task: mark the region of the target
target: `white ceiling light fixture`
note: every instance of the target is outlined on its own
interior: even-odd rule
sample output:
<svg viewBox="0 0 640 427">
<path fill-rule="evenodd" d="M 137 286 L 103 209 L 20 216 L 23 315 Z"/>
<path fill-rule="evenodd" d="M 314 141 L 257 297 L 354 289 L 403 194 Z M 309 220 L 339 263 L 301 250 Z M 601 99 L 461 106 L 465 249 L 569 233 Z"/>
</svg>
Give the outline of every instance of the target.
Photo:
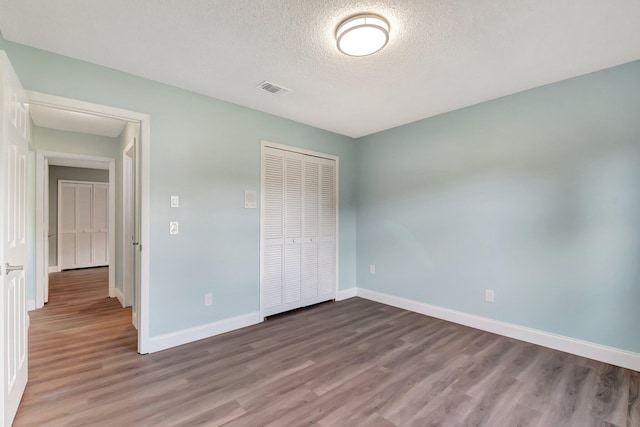
<svg viewBox="0 0 640 427">
<path fill-rule="evenodd" d="M 336 31 L 337 46 L 340 51 L 349 56 L 366 56 L 377 52 L 383 48 L 388 43 L 389 37 L 390 26 L 387 20 L 379 15 L 369 14 L 362 14 L 348 18 L 339 25 Z"/>
</svg>

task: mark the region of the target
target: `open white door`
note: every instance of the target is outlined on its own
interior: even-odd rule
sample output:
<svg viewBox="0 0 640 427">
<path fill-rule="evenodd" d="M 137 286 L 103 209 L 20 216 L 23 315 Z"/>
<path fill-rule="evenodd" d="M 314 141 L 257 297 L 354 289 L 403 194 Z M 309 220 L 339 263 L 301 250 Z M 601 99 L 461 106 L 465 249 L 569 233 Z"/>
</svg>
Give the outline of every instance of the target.
<svg viewBox="0 0 640 427">
<path fill-rule="evenodd" d="M 0 294 L 0 329 L 3 333 L 0 342 L 0 372 L 3 394 L 0 405 L 1 419 L 4 425 L 10 426 L 15 416 L 27 382 L 27 317 L 25 293 L 26 288 L 24 267 L 27 263 L 26 212 L 26 197 L 28 145 L 27 138 L 28 120 L 26 98 L 19 81 L 4 51 L 0 51 L 0 166 L 0 207 L 2 227 L 0 231 L 0 259 L 2 290 Z"/>
<path fill-rule="evenodd" d="M 123 287 L 124 305 L 125 307 L 133 305 L 133 323 L 137 328 L 136 307 L 133 303 L 134 287 L 134 248 L 133 244 L 136 240 L 134 227 L 135 219 L 135 198 L 134 154 L 135 148 L 135 139 L 132 140 L 123 151 L 123 162 L 122 166 L 123 174 L 123 243 Z"/>
</svg>

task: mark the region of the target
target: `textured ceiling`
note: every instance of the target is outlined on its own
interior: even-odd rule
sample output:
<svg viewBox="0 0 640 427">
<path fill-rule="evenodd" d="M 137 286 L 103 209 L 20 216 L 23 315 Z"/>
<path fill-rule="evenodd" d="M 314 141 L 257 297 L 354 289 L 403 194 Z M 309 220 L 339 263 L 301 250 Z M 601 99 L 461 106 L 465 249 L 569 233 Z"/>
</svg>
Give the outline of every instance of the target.
<svg viewBox="0 0 640 427">
<path fill-rule="evenodd" d="M 0 0 L 0 30 L 6 39 L 138 75 L 349 136 L 358 137 L 498 97 L 605 68 L 640 59 L 640 0 L 409 0 L 363 1 L 345 0 L 82 0 Z M 335 47 L 334 29 L 341 20 L 357 12 L 374 12 L 385 16 L 391 24 L 390 42 L 381 52 L 368 57 L 354 58 L 340 54 Z M 254 88 L 265 79 L 293 90 L 292 94 L 280 98 Z"/>
</svg>

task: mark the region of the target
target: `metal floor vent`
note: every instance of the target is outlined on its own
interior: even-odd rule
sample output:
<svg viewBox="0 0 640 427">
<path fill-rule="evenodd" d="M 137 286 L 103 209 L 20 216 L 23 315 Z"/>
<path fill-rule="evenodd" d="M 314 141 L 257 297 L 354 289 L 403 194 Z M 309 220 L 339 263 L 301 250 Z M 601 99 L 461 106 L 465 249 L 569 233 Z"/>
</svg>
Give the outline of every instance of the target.
<svg viewBox="0 0 640 427">
<path fill-rule="evenodd" d="M 265 80 L 258 85 L 257 88 L 279 96 L 284 96 L 290 94 L 292 90 L 283 87 L 274 83 Z"/>
</svg>

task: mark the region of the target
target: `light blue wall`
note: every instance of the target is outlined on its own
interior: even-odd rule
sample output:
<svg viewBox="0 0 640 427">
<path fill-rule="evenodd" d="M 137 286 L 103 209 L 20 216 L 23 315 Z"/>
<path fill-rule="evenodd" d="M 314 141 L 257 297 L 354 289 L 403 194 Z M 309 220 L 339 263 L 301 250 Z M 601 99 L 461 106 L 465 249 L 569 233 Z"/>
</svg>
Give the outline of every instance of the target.
<svg viewBox="0 0 640 427">
<path fill-rule="evenodd" d="M 637 62 L 514 95 L 356 140 L 111 70 L 0 40 L 26 88 L 151 114 L 151 336 L 159 335 L 255 311 L 259 309 L 259 210 L 243 210 L 242 196 L 245 189 L 259 189 L 259 140 L 263 139 L 340 156 L 340 288 L 357 286 L 640 353 L 640 336 L 635 332 L 640 316 L 636 306 L 640 298 L 640 124 L 640 63 Z M 181 235 L 168 236 L 168 221 L 180 221 Z M 485 303 L 482 296 L 487 288 L 496 291 L 496 303 Z M 171 193 L 182 197 L 179 210 L 168 207 Z M 213 292 L 214 306 L 203 307 L 203 293 Z M 369 275 L 368 264 L 376 264 L 377 274 Z M 356 207 L 358 230 L 356 261 Z"/>
<path fill-rule="evenodd" d="M 637 305 L 640 300 L 640 61 L 626 65 L 561 82 L 403 126 L 358 140 L 358 213 L 357 274 L 359 287 L 640 353 L 640 310 Z M 495 290 L 495 304 L 484 303 L 484 289 Z M 376 264 L 376 275 L 369 275 L 369 264 Z"/>
<path fill-rule="evenodd" d="M 0 40 L 0 48 L 6 51 L 24 86 L 28 89 L 151 114 L 151 159 L 150 336 L 156 336 L 259 310 L 259 210 L 243 209 L 243 190 L 249 189 L 259 190 L 260 139 L 340 156 L 340 210 L 339 215 L 340 247 L 340 288 L 355 287 L 355 156 L 356 148 L 353 139 L 116 71 Z M 169 236 L 167 226 L 170 220 L 180 221 L 180 236 Z M 169 208 L 169 196 L 173 194 L 179 195 L 181 206 L 178 210 Z M 213 292 L 213 306 L 203 306 L 204 292 Z M 273 102 L 287 102 L 287 98 L 278 98 Z"/>
</svg>

